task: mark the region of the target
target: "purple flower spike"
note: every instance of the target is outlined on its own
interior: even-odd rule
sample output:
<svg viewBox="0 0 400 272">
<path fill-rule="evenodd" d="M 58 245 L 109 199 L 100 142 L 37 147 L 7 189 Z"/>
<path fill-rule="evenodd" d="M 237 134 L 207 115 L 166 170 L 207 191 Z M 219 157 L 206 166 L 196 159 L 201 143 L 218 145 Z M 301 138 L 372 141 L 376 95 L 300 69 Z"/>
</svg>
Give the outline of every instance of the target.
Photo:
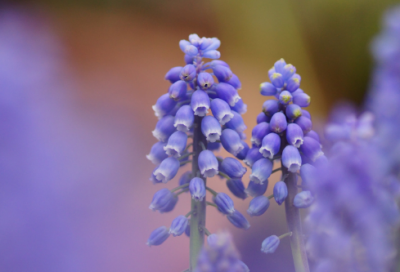
<svg viewBox="0 0 400 272">
<path fill-rule="evenodd" d="M 149 154 L 145 156 L 147 157 L 146 158 L 150 160 L 153 164 L 158 165 L 165 159 L 169 156 L 165 152 L 164 148 L 166 144 L 166 143 L 161 142 L 157 142 L 157 143 L 153 145 Z"/>
<path fill-rule="evenodd" d="M 193 124 L 194 120 L 194 113 L 192 109 L 189 105 L 185 105 L 180 107 L 175 116 L 174 125 L 178 131 L 187 132 L 189 131 Z"/>
<path fill-rule="evenodd" d="M 215 143 L 208 142 L 207 145 L 207 149 L 211 151 L 218 151 L 220 149 L 221 145 L 219 142 L 213 142 Z"/>
<path fill-rule="evenodd" d="M 263 103 L 262 110 L 265 114 L 266 115 L 270 117 L 274 115 L 275 113 L 279 111 L 279 102 L 275 100 L 267 100 Z"/>
<path fill-rule="evenodd" d="M 268 180 L 263 183 L 264 184 L 255 183 L 254 181 L 250 181 L 246 190 L 245 190 L 248 195 L 252 197 L 256 197 L 262 195 L 266 192 L 268 185 Z"/>
<path fill-rule="evenodd" d="M 265 239 L 262 243 L 261 251 L 267 254 L 274 253 L 278 247 L 280 243 L 280 240 L 278 236 L 274 235 L 272 235 Z"/>
<path fill-rule="evenodd" d="M 231 110 L 228 104 L 224 100 L 217 98 L 215 99 L 213 99 L 211 103 L 211 110 L 214 116 L 219 122 L 222 125 L 224 125 L 232 119 L 234 115 Z"/>
<path fill-rule="evenodd" d="M 159 181 L 159 182 L 166 183 L 170 180 L 174 178 L 177 173 L 179 169 L 180 165 L 179 161 L 175 158 L 173 157 L 169 157 L 162 161 L 158 168 L 154 172 L 155 179 Z"/>
<path fill-rule="evenodd" d="M 301 112 L 302 114 L 301 115 L 311 120 L 311 114 L 306 110 L 302 109 Z"/>
<path fill-rule="evenodd" d="M 254 163 L 263 157 L 261 153 L 259 152 L 259 148 L 255 147 L 252 147 L 248 152 L 245 159 L 244 158 L 244 162 L 247 166 L 252 167 Z"/>
<path fill-rule="evenodd" d="M 213 202 L 216 204 L 219 211 L 224 214 L 231 214 L 235 211 L 234 206 L 234 204 L 232 200 L 227 194 L 223 193 L 218 193 L 217 195 L 213 197 Z"/>
<path fill-rule="evenodd" d="M 198 164 L 201 175 L 206 178 L 211 177 L 212 177 L 218 174 L 219 169 L 218 165 L 218 161 L 212 151 L 207 150 L 203 150 L 199 155 L 198 160 Z"/>
<path fill-rule="evenodd" d="M 169 137 L 167 145 L 164 148 L 165 152 L 170 156 L 175 157 L 177 158 L 181 156 L 186 147 L 187 141 L 187 134 L 183 132 L 179 131 L 176 131 Z"/>
<path fill-rule="evenodd" d="M 241 88 L 241 83 L 238 77 L 234 74 L 233 74 L 231 78 L 227 81 L 224 82 L 227 83 L 233 86 L 235 89 L 240 90 Z"/>
<path fill-rule="evenodd" d="M 244 160 L 246 157 L 249 150 L 249 147 L 247 143 L 243 141 L 241 141 L 241 142 L 244 147 L 236 156 L 239 160 Z"/>
<path fill-rule="evenodd" d="M 261 184 L 267 181 L 270 176 L 272 172 L 273 164 L 269 159 L 261 158 L 253 164 L 252 169 L 252 173 L 250 176 L 250 180 L 255 182 L 256 183 L 261 183 Z"/>
<path fill-rule="evenodd" d="M 235 179 L 230 179 L 226 181 L 227 186 L 231 193 L 237 197 L 242 199 L 246 199 L 247 198 L 247 194 L 243 183 L 241 179 L 237 178 L 233 178 Z"/>
<path fill-rule="evenodd" d="M 286 185 L 285 182 L 281 181 L 280 181 L 276 183 L 273 189 L 273 192 L 274 198 L 278 205 L 281 205 L 285 200 L 288 194 L 288 190 Z"/>
<path fill-rule="evenodd" d="M 174 237 L 182 235 L 185 231 L 186 228 L 188 224 L 188 220 L 185 216 L 181 215 L 177 217 L 172 221 L 169 233 L 173 235 Z"/>
<path fill-rule="evenodd" d="M 152 106 L 153 111 L 154 109 L 155 114 L 159 119 L 163 117 L 168 114 L 171 110 L 173 110 L 176 105 L 177 102 L 171 98 L 170 97 L 169 93 L 162 95 L 157 101 L 155 105 Z"/>
<path fill-rule="evenodd" d="M 252 136 L 251 140 L 252 144 L 258 147 L 260 147 L 262 143 L 263 138 L 269 133 L 271 132 L 269 123 L 263 122 L 258 124 L 253 128 L 252 132 Z"/>
<path fill-rule="evenodd" d="M 266 116 L 264 112 L 262 112 L 258 114 L 257 117 L 256 122 L 257 120 L 257 124 L 264 122 L 268 122 L 267 123 L 270 121 L 270 117 Z"/>
<path fill-rule="evenodd" d="M 250 228 L 250 224 L 244 216 L 239 212 L 235 210 L 233 213 L 227 215 L 227 218 L 235 227 L 247 230 L 248 229 Z"/>
<path fill-rule="evenodd" d="M 174 67 L 169 70 L 165 76 L 165 79 L 171 81 L 169 82 L 173 83 L 177 81 L 180 80 L 180 73 L 183 67 L 179 66 L 178 67 Z"/>
<path fill-rule="evenodd" d="M 174 117 L 169 115 L 162 118 L 157 122 L 155 129 L 152 133 L 155 138 L 162 142 L 166 142 L 171 134 L 175 132 L 176 128 L 175 130 L 174 123 L 175 119 Z"/>
<path fill-rule="evenodd" d="M 193 199 L 197 201 L 202 201 L 206 195 L 206 190 L 204 182 L 204 180 L 198 177 L 194 177 L 190 182 L 189 186 L 189 190 Z"/>
<path fill-rule="evenodd" d="M 270 133 L 264 137 L 262 141 L 262 145 L 259 151 L 265 158 L 273 159 L 274 156 L 278 153 L 280 149 L 281 141 L 280 136 L 275 133 Z"/>
<path fill-rule="evenodd" d="M 303 164 L 301 167 L 300 171 L 300 175 L 302 180 L 302 185 L 303 187 L 312 188 L 316 185 L 316 181 L 317 171 L 315 167 L 310 164 Z"/>
<path fill-rule="evenodd" d="M 244 123 L 243 119 L 239 113 L 232 111 L 233 115 L 233 117 L 230 121 L 225 124 L 226 128 L 229 128 L 234 130 L 239 133 L 240 133 L 247 129 L 247 127 Z"/>
<path fill-rule="evenodd" d="M 279 102 L 284 105 L 288 105 L 292 100 L 292 96 L 290 92 L 286 91 L 282 91 L 279 95 Z"/>
<path fill-rule="evenodd" d="M 265 213 L 269 207 L 270 203 L 269 199 L 266 197 L 262 195 L 263 196 L 258 196 L 254 198 L 250 201 L 249 207 L 247 211 L 248 214 L 252 216 L 259 216 Z"/>
<path fill-rule="evenodd" d="M 247 171 L 248 170 L 244 167 L 242 165 L 238 160 L 233 158 L 228 157 L 224 159 L 221 164 L 221 170 L 231 178 L 242 178 L 243 176 Z"/>
<path fill-rule="evenodd" d="M 293 103 L 299 105 L 301 107 L 308 107 L 310 104 L 311 100 L 310 96 L 305 93 L 300 93 L 293 96 Z"/>
<path fill-rule="evenodd" d="M 303 136 L 303 131 L 301 128 L 301 127 L 294 123 L 292 123 L 288 125 L 286 134 L 286 138 L 289 144 L 290 144 L 298 148 L 303 144 L 303 140 L 304 134 Z"/>
<path fill-rule="evenodd" d="M 320 139 L 318 133 L 316 133 L 316 132 L 312 130 L 308 132 L 305 136 L 313 138 L 315 140 L 320 143 Z"/>
<path fill-rule="evenodd" d="M 291 64 L 288 64 L 284 66 L 281 73 L 282 73 L 283 77 L 285 81 L 292 77 L 296 72 L 296 68 Z"/>
<path fill-rule="evenodd" d="M 243 103 L 243 100 L 241 99 L 235 104 L 236 105 L 230 108 L 234 111 L 235 111 L 240 114 L 243 114 L 247 112 L 247 105 Z"/>
<path fill-rule="evenodd" d="M 230 80 L 233 74 L 231 70 L 227 67 L 222 65 L 213 65 L 212 68 L 213 72 L 215 76 L 219 81 L 220 82 L 225 82 L 229 80 Z"/>
<path fill-rule="evenodd" d="M 171 99 L 174 99 L 175 101 L 179 101 L 186 97 L 187 87 L 187 83 L 184 81 L 180 80 L 178 81 L 177 81 L 171 85 L 168 91 L 169 94 Z"/>
<path fill-rule="evenodd" d="M 155 193 L 153 197 L 152 201 L 149 207 L 151 210 L 155 211 L 164 209 L 170 205 L 170 203 L 173 203 L 174 201 L 175 196 L 174 195 L 171 191 L 166 188 L 163 188 Z"/>
<path fill-rule="evenodd" d="M 284 72 L 284 68 L 286 65 L 286 63 L 284 59 L 282 58 L 280 59 L 274 63 L 274 67 L 273 67 L 275 72 L 279 73 L 283 73 Z"/>
<path fill-rule="evenodd" d="M 282 112 L 276 112 L 272 117 L 270 123 L 270 127 L 271 131 L 273 131 L 279 134 L 280 133 L 286 130 L 287 126 L 287 122 L 286 117 Z"/>
<path fill-rule="evenodd" d="M 227 102 L 231 107 L 235 106 L 235 105 L 241 98 L 238 94 L 237 90 L 232 86 L 229 84 L 225 83 L 221 82 L 223 83 L 220 83 L 215 86 L 215 90 L 217 94 L 218 98 L 219 98 Z"/>
<path fill-rule="evenodd" d="M 273 73 L 271 77 L 270 78 L 272 84 L 277 88 L 281 88 L 283 87 L 285 82 L 284 81 L 282 74 L 278 73 Z"/>
<path fill-rule="evenodd" d="M 210 50 L 208 51 L 204 53 L 203 52 L 203 57 L 205 58 L 216 59 L 220 58 L 220 52 L 216 50 Z"/>
<path fill-rule="evenodd" d="M 155 245 L 153 246 L 161 245 L 170 235 L 169 231 L 168 230 L 165 226 L 162 226 L 153 231 L 150 236 L 147 242 L 147 245 L 150 246 Z"/>
<path fill-rule="evenodd" d="M 192 94 L 191 103 L 191 107 L 194 112 L 195 115 L 201 116 L 201 117 L 206 115 L 208 112 L 209 107 L 210 109 L 210 99 L 207 94 L 207 93 L 201 90 L 197 90 Z"/>
<path fill-rule="evenodd" d="M 224 129 L 221 136 L 221 143 L 222 145 L 227 151 L 235 156 L 239 154 L 244 148 L 242 141 L 240 138 L 239 134 L 235 131 L 231 129 Z"/>
<path fill-rule="evenodd" d="M 196 76 L 196 69 L 194 65 L 190 64 L 187 65 L 181 69 L 180 75 L 180 79 L 183 81 L 189 82 L 193 80 Z"/>
<path fill-rule="evenodd" d="M 282 163 L 290 172 L 294 173 L 298 171 L 300 169 L 302 161 L 300 154 L 297 148 L 293 146 L 289 145 L 284 148 L 284 149 L 282 153 Z"/>
<path fill-rule="evenodd" d="M 268 82 L 265 82 L 260 84 L 260 91 L 261 95 L 266 96 L 273 96 L 277 94 L 277 90 L 275 86 Z"/>
<path fill-rule="evenodd" d="M 204 117 L 201 123 L 201 130 L 204 136 L 206 136 L 207 141 L 211 142 L 215 142 L 219 140 L 222 132 L 221 133 L 221 128 L 220 124 L 217 119 L 216 119 L 212 116 L 207 116 L 205 117 Z"/>
<path fill-rule="evenodd" d="M 291 104 L 286 107 L 286 115 L 290 120 L 294 120 L 301 116 L 302 114 L 302 112 L 300 106 L 295 104 Z"/>
<path fill-rule="evenodd" d="M 295 120 L 295 123 L 301 127 L 302 129 L 304 134 L 307 134 L 312 128 L 312 123 L 310 119 L 304 116 L 301 116 Z"/>
<path fill-rule="evenodd" d="M 293 201 L 293 205 L 297 207 L 298 208 L 307 208 L 313 203 L 314 199 L 310 191 L 302 191 L 296 195 Z"/>
<path fill-rule="evenodd" d="M 184 49 L 184 53 L 189 56 L 194 56 L 198 54 L 198 49 L 193 45 L 187 45 Z"/>
<path fill-rule="evenodd" d="M 210 89 L 213 85 L 214 84 L 214 80 L 210 73 L 204 72 L 200 72 L 198 76 L 198 81 L 199 85 L 202 90 L 206 90 Z"/>
<path fill-rule="evenodd" d="M 290 92 L 292 93 L 296 91 L 300 86 L 301 78 L 298 74 L 296 74 L 291 77 L 291 78 L 287 80 L 287 85 L 286 89 Z"/>
<path fill-rule="evenodd" d="M 321 156 L 324 154 L 321 149 L 320 143 L 310 137 L 304 137 L 304 141 L 302 145 L 300 147 L 300 151 L 306 156 L 314 162 L 315 161 Z"/>
</svg>

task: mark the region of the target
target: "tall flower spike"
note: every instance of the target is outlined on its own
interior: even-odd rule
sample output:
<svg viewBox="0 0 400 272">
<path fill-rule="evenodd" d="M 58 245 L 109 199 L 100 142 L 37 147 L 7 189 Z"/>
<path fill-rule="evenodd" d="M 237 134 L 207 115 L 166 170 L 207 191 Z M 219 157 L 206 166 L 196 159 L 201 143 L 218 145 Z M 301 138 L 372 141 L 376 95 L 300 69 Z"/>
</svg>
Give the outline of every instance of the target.
<svg viewBox="0 0 400 272">
<path fill-rule="evenodd" d="M 162 213 L 172 211 L 183 193 L 190 192 L 192 199 L 187 215 L 178 217 L 173 221 L 169 230 L 163 227 L 153 232 L 149 240 L 149 244 L 157 245 L 162 243 L 169 235 L 178 236 L 185 232 L 190 238 L 190 271 L 195 271 L 199 254 L 204 242 L 204 235 L 208 232 L 205 225 L 206 217 L 206 189 L 216 196 L 217 202 L 221 210 L 228 214 L 228 220 L 238 227 L 248 228 L 249 224 L 245 218 L 240 213 L 234 213 L 233 202 L 227 195 L 221 195 L 206 185 L 206 178 L 218 175 L 223 178 L 227 178 L 226 183 L 229 190 L 237 197 L 243 199 L 248 197 L 241 179 L 246 171 L 239 160 L 245 159 L 250 147 L 243 141 L 247 136 L 243 133 L 246 128 L 241 115 L 246 112 L 247 108 L 237 91 L 241 86 L 241 82 L 226 62 L 219 60 L 220 54 L 217 50 L 221 42 L 216 38 L 210 38 L 200 37 L 196 34 L 191 34 L 188 40 L 181 40 L 178 45 L 184 54 L 185 65 L 171 68 L 164 77 L 171 83 L 167 94 L 163 94 L 157 101 L 153 108 L 159 120 L 153 133 L 159 142 L 153 146 L 147 158 L 156 164 L 150 179 L 154 184 L 165 183 L 174 178 L 182 165 L 192 164 L 191 171 L 179 176 L 179 186 L 171 190 L 163 189 L 157 192 L 154 196 L 150 208 Z M 212 152 L 220 149 L 221 144 L 229 152 L 238 158 L 217 159 Z M 228 270 L 234 272 L 248 272 L 248 267 L 238 260 Z M 208 63 L 206 58 L 213 59 Z M 223 162 L 221 167 L 218 160 Z"/>
</svg>

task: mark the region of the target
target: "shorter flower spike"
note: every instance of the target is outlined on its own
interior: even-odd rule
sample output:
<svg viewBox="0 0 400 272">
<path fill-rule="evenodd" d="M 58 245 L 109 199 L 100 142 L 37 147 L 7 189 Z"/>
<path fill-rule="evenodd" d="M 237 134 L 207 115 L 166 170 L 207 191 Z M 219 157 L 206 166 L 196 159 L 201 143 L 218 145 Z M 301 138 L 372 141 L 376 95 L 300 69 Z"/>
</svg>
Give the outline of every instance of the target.
<svg viewBox="0 0 400 272">
<path fill-rule="evenodd" d="M 179 80 L 171 85 L 168 91 L 170 98 L 174 99 L 175 101 L 179 101 L 186 97 L 187 88 L 187 84 L 185 81 Z"/>
<path fill-rule="evenodd" d="M 295 173 L 300 169 L 302 161 L 299 151 L 293 146 L 289 145 L 284 148 L 284 149 L 282 153 L 282 163 L 287 169 L 288 167 L 289 172 Z"/>
<path fill-rule="evenodd" d="M 223 65 L 213 65 L 212 68 L 213 72 L 215 76 L 219 81 L 220 82 L 225 82 L 229 80 L 230 80 L 233 75 L 232 71 L 227 67 Z"/>
<path fill-rule="evenodd" d="M 156 178 L 159 182 L 166 183 L 170 180 L 174 178 L 178 171 L 180 166 L 180 162 L 175 158 L 174 157 L 170 157 L 165 159 L 164 159 L 159 166 L 154 172 L 155 179 Z"/>
<path fill-rule="evenodd" d="M 244 148 L 244 146 L 240 137 L 238 133 L 235 131 L 231 129 L 224 129 L 221 136 L 221 143 L 222 145 L 227 151 L 235 156 L 239 154 Z"/>
<path fill-rule="evenodd" d="M 219 170 L 218 163 L 218 161 L 212 151 L 206 150 L 204 150 L 200 152 L 198 159 L 198 164 L 200 172 L 204 178 L 212 177 L 218 174 Z"/>
<path fill-rule="evenodd" d="M 292 93 L 296 91 L 300 86 L 301 78 L 298 74 L 296 74 L 291 77 L 291 78 L 287 80 L 287 87 L 286 87 L 288 91 Z"/>
<path fill-rule="evenodd" d="M 154 246 L 161 245 L 170 235 L 170 234 L 168 230 L 165 226 L 163 226 L 154 230 L 151 234 L 147 242 L 147 245 L 149 246 L 156 245 Z"/>
<path fill-rule="evenodd" d="M 227 215 L 227 219 L 236 227 L 239 228 L 246 229 L 250 228 L 250 224 L 246 218 L 239 212 L 235 210 L 233 213 Z"/>
<path fill-rule="evenodd" d="M 212 116 L 206 116 L 202 119 L 201 126 L 201 130 L 203 134 L 206 138 L 208 142 L 215 142 L 219 140 L 222 132 L 221 131 L 221 126 L 217 119 L 216 119 Z"/>
<path fill-rule="evenodd" d="M 169 233 L 173 235 L 174 237 L 182 235 L 185 231 L 186 228 L 188 224 L 188 218 L 182 215 L 181 215 L 177 217 L 172 221 Z"/>
<path fill-rule="evenodd" d="M 289 144 L 290 144 L 298 148 L 303 144 L 303 132 L 301 128 L 301 127 L 294 123 L 292 123 L 288 125 L 286 134 L 286 138 Z"/>
<path fill-rule="evenodd" d="M 242 165 L 238 160 L 233 158 L 228 157 L 224 159 L 221 164 L 221 168 L 222 172 L 226 174 L 231 178 L 242 178 L 243 176 L 247 171 L 248 170 L 244 167 Z"/>
<path fill-rule="evenodd" d="M 306 110 L 302 109 L 301 111 L 303 116 L 306 117 L 311 120 L 311 116 L 309 112 Z"/>
<path fill-rule="evenodd" d="M 262 155 L 259 151 L 259 148 L 255 147 L 254 147 L 250 149 L 249 150 L 247 154 L 245 160 L 244 158 L 244 162 L 247 166 L 252 167 L 255 162 L 264 157 Z"/>
<path fill-rule="evenodd" d="M 285 82 L 284 81 L 282 74 L 278 73 L 273 73 L 270 77 L 271 83 L 277 88 L 281 88 L 283 87 Z"/>
<path fill-rule="evenodd" d="M 196 76 L 196 69 L 194 65 L 190 64 L 187 65 L 181 69 L 180 75 L 180 79 L 183 81 L 189 82 L 193 80 Z"/>
<path fill-rule="evenodd" d="M 192 126 L 194 122 L 194 113 L 192 109 L 189 105 L 185 105 L 178 109 L 178 110 L 175 116 L 174 122 L 174 126 L 178 131 L 187 132 L 189 131 Z"/>
<path fill-rule="evenodd" d="M 312 123 L 310 119 L 304 116 L 301 116 L 295 120 L 295 123 L 301 127 L 303 131 L 304 134 L 306 134 L 310 131 L 312 127 Z"/>
<path fill-rule="evenodd" d="M 261 158 L 253 164 L 252 169 L 252 173 L 250 176 L 250 180 L 256 183 L 261 183 L 261 184 L 267 181 L 272 172 L 273 164 L 269 159 Z"/>
<path fill-rule="evenodd" d="M 262 195 L 254 198 L 250 201 L 249 207 L 247 211 L 248 214 L 252 216 L 259 216 L 265 213 L 265 212 L 268 208 L 270 204 L 270 202 L 268 198 Z"/>
<path fill-rule="evenodd" d="M 246 193 L 244 185 L 241 179 L 237 178 L 233 178 L 235 179 L 228 179 L 226 183 L 228 188 L 231 192 L 231 193 L 237 197 L 242 199 L 246 199 L 247 197 L 247 193 Z"/>
<path fill-rule="evenodd" d="M 290 92 L 286 91 L 282 91 L 279 95 L 279 102 L 284 105 L 288 105 L 292 100 L 292 96 Z"/>
<path fill-rule="evenodd" d="M 203 52 L 203 57 L 205 58 L 216 59 L 220 58 L 220 52 L 216 50 L 210 50 L 208 51 L 204 53 Z"/>
<path fill-rule="evenodd" d="M 254 181 L 250 181 L 246 190 L 245 190 L 247 194 L 253 197 L 256 197 L 262 195 L 266 192 L 268 185 L 268 180 L 263 183 L 264 184 L 255 183 Z"/>
<path fill-rule="evenodd" d="M 232 200 L 227 194 L 223 193 L 218 193 L 217 195 L 213 197 L 213 202 L 216 204 L 219 211 L 224 214 L 230 214 L 234 212 L 235 211 L 234 206 L 234 204 Z"/>
<path fill-rule="evenodd" d="M 191 107 L 194 112 L 194 115 L 201 116 L 201 117 L 205 116 L 208 112 L 208 110 L 210 107 L 210 99 L 206 92 L 201 90 L 197 90 L 192 94 L 191 101 Z"/>
<path fill-rule="evenodd" d="M 171 134 L 176 130 L 174 126 L 174 117 L 169 115 L 162 118 L 157 122 L 155 129 L 152 133 L 154 137 L 158 140 L 162 142 L 166 142 Z"/>
<path fill-rule="evenodd" d="M 158 118 L 161 118 L 168 114 L 176 105 L 177 103 L 175 100 L 171 99 L 169 93 L 162 95 L 157 101 L 155 105 L 152 106 L 153 110 L 154 110 L 155 114 Z"/>
<path fill-rule="evenodd" d="M 219 98 L 227 102 L 231 107 L 235 106 L 235 105 L 241 98 L 238 94 L 237 90 L 232 86 L 230 84 L 224 83 L 222 83 L 224 82 L 217 84 L 214 89 L 216 91 L 218 98 Z"/>
<path fill-rule="evenodd" d="M 284 72 L 284 68 L 286 65 L 286 63 L 284 59 L 282 58 L 280 59 L 274 63 L 274 67 L 271 69 L 274 69 L 274 72 L 282 73 Z"/>
<path fill-rule="evenodd" d="M 204 182 L 204 180 L 198 177 L 195 177 L 190 181 L 189 190 L 193 199 L 197 201 L 202 201 L 206 195 L 206 190 Z"/>
<path fill-rule="evenodd" d="M 265 82 L 260 84 L 260 91 L 261 95 L 266 96 L 272 96 L 276 95 L 277 91 L 277 90 L 275 86 L 268 82 Z"/>
<path fill-rule="evenodd" d="M 163 188 L 155 193 L 153 197 L 152 201 L 149 207 L 150 209 L 154 211 L 159 210 L 163 210 L 169 207 L 170 203 L 173 203 L 174 201 L 175 196 L 174 195 L 171 191 L 166 188 Z"/>
<path fill-rule="evenodd" d="M 153 164 L 158 165 L 165 159 L 169 156 L 165 152 L 164 148 L 166 144 L 162 142 L 157 142 L 157 143 L 153 145 L 149 154 L 145 156 L 147 157 L 146 158 L 150 160 Z"/>
<path fill-rule="evenodd" d="M 247 143 L 243 141 L 241 141 L 241 142 L 244 147 L 236 156 L 239 160 L 244 160 L 246 157 L 249 150 L 249 147 Z"/>
<path fill-rule="evenodd" d="M 189 184 L 192 178 L 192 172 L 190 171 L 188 171 L 183 174 L 182 175 L 179 180 L 179 186 L 186 185 L 184 184 Z"/>
<path fill-rule="evenodd" d="M 224 82 L 229 84 L 235 88 L 235 89 L 240 90 L 241 88 L 241 83 L 238 77 L 237 77 L 234 73 L 231 78 L 227 81 L 224 81 Z"/>
<path fill-rule="evenodd" d="M 287 122 L 286 117 L 282 112 L 276 112 L 272 117 L 270 123 L 270 127 L 271 131 L 278 133 L 278 134 L 286 130 L 287 126 Z"/>
<path fill-rule="evenodd" d="M 165 79 L 171 81 L 169 82 L 173 83 L 177 81 L 180 80 L 180 73 L 183 67 L 179 66 L 178 67 L 174 67 L 169 70 L 165 76 Z"/>
<path fill-rule="evenodd" d="M 199 85 L 202 90 L 206 90 L 210 89 L 213 85 L 214 84 L 214 80 L 211 74 L 206 72 L 200 72 L 198 76 L 198 81 Z"/>
<path fill-rule="evenodd" d="M 271 131 L 269 123 L 263 122 L 258 124 L 253 128 L 252 132 L 252 136 L 251 140 L 252 144 L 258 147 L 260 147 L 262 143 L 263 138 Z"/>
<path fill-rule="evenodd" d="M 290 78 L 295 74 L 296 70 L 296 69 L 292 64 L 288 64 L 284 66 L 281 72 L 283 76 L 284 80 L 288 80 Z"/>
<path fill-rule="evenodd" d="M 293 202 L 294 206 L 298 208 L 306 208 L 310 206 L 313 203 L 314 199 L 310 191 L 302 191 L 295 196 Z"/>
<path fill-rule="evenodd" d="M 278 247 L 280 243 L 280 240 L 278 236 L 274 235 L 268 237 L 262 242 L 261 251 L 267 254 L 270 253 L 274 253 Z"/>
<path fill-rule="evenodd" d="M 305 93 L 298 93 L 293 96 L 293 103 L 299 105 L 301 107 L 308 107 L 311 101 L 311 100 L 310 96 Z"/>
<path fill-rule="evenodd" d="M 300 150 L 303 154 L 303 155 L 307 157 L 313 161 L 313 162 L 317 160 L 318 158 L 324 154 L 321 149 L 320 143 L 310 137 L 304 137 L 304 141 L 302 145 L 300 146 Z"/>
<path fill-rule="evenodd" d="M 270 133 L 264 137 L 262 141 L 262 145 L 259 151 L 266 158 L 273 159 L 274 156 L 279 152 L 281 144 L 281 140 L 279 136 L 275 133 Z"/>
<path fill-rule="evenodd" d="M 219 122 L 222 125 L 224 125 L 232 119 L 234 115 L 233 114 L 228 104 L 224 100 L 217 98 L 215 99 L 213 99 L 211 103 L 211 110 L 214 116 Z"/>
<path fill-rule="evenodd" d="M 230 121 L 225 124 L 226 128 L 229 128 L 234 130 L 240 133 L 247 129 L 247 127 L 244 123 L 242 116 L 238 113 L 234 111 L 232 111 L 233 115 L 233 117 Z"/>
<path fill-rule="evenodd" d="M 273 189 L 273 193 L 275 201 L 280 205 L 284 202 L 288 194 L 288 190 L 286 184 L 282 181 L 280 181 L 276 183 Z"/>
<path fill-rule="evenodd" d="M 270 121 L 270 117 L 267 117 L 264 112 L 261 112 L 261 113 L 257 115 L 257 120 L 256 118 L 257 124 L 264 122 L 268 122 L 267 123 Z"/>
<path fill-rule="evenodd" d="M 271 117 L 276 113 L 279 111 L 279 102 L 275 100 L 267 100 L 263 103 L 262 110 L 267 116 Z"/>
<path fill-rule="evenodd" d="M 302 112 L 301 107 L 295 104 L 291 104 L 286 107 L 286 115 L 290 120 L 294 120 L 301 116 L 302 114 Z"/>
<path fill-rule="evenodd" d="M 187 134 L 183 132 L 179 131 L 176 131 L 169 137 L 167 145 L 164 148 L 165 152 L 170 156 L 176 157 L 177 158 L 181 156 L 186 147 L 187 141 Z"/>
</svg>

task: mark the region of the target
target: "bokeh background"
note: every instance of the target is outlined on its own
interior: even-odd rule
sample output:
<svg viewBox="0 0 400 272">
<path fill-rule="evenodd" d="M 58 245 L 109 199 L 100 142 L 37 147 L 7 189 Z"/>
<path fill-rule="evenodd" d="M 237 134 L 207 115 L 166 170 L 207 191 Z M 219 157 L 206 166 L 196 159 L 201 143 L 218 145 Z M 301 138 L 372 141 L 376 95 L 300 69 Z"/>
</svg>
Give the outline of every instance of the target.
<svg viewBox="0 0 400 272">
<path fill-rule="evenodd" d="M 399 1 L 379 0 L 293 0 L 269 1 L 209 0 L 204 1 L 184 0 L 143 0 L 133 1 L 123 0 L 49 1 L 0 1 L 0 270 L 10 272 L 31 272 L 182 271 L 188 268 L 189 241 L 186 236 L 168 239 L 162 246 L 149 248 L 145 244 L 151 231 L 161 225 L 169 225 L 175 216 L 188 212 L 189 195 L 182 195 L 174 212 L 160 215 L 148 209 L 153 193 L 162 187 L 152 185 L 148 178 L 154 166 L 145 157 L 155 140 L 151 133 L 157 121 L 151 108 L 159 96 L 167 91 L 169 85 L 163 78 L 169 68 L 183 64 L 183 55 L 177 43 L 192 33 L 221 39 L 221 59 L 228 62 L 242 82 L 241 96 L 249 108 L 244 117 L 250 135 L 264 98 L 259 95 L 259 84 L 268 80 L 267 71 L 277 59 L 282 58 L 295 65 L 302 78 L 302 88 L 313 97 L 310 109 L 316 124 L 323 122 L 333 104 L 342 100 L 349 100 L 356 104 L 361 103 L 368 88 L 371 60 L 368 44 L 380 28 L 380 19 L 384 9 Z M 221 215 L 211 209 L 207 217 L 209 230 L 215 232 L 221 229 L 230 229 L 244 262 L 254 271 L 293 271 L 289 242 L 284 240 L 274 256 L 260 253 L 261 241 L 268 235 L 286 233 L 286 225 L 282 207 L 273 202 L 265 216 L 249 219 L 252 226 L 248 231 L 237 230 Z M 210 182 L 218 190 L 228 192 L 224 182 L 217 178 Z M 245 214 L 249 200 L 236 200 L 237 209 Z M 270 180 L 269 192 L 278 178 L 274 175 Z M 178 183 L 174 180 L 167 185 L 172 188 Z M 248 174 L 243 181 L 248 184 Z"/>
</svg>

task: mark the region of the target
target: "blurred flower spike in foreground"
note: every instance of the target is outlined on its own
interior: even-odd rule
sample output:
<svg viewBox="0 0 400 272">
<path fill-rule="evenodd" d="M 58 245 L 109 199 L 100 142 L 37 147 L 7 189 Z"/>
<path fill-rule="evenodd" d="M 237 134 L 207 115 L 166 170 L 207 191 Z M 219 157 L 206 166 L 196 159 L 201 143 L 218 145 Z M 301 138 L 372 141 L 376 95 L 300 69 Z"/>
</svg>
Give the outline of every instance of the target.
<svg viewBox="0 0 400 272">
<path fill-rule="evenodd" d="M 160 227 L 152 232 L 148 241 L 148 245 L 160 245 L 171 235 L 178 236 L 187 233 L 190 237 L 190 272 L 196 267 L 198 257 L 204 241 L 204 235 L 211 235 L 205 226 L 206 214 L 206 206 L 212 206 L 218 209 L 234 226 L 244 229 L 249 229 L 250 225 L 246 218 L 234 208 L 234 203 L 228 195 L 214 191 L 205 179 L 219 176 L 227 179 L 227 186 L 232 193 L 240 198 L 246 198 L 242 178 L 247 170 L 240 161 L 246 157 L 249 146 L 243 141 L 246 127 L 241 116 L 246 110 L 246 106 L 238 94 L 241 84 L 237 76 L 233 74 L 228 64 L 218 59 L 220 55 L 219 51 L 220 41 L 216 38 L 201 38 L 196 34 L 189 35 L 189 41 L 183 39 L 179 43 L 180 48 L 185 54 L 185 66 L 174 67 L 168 71 L 165 77 L 171 84 L 167 93 L 161 95 L 153 107 L 155 114 L 159 120 L 152 135 L 160 142 L 155 143 L 146 157 L 156 165 L 150 179 L 154 184 L 161 183 L 167 183 L 176 177 L 181 167 L 187 164 L 192 164 L 192 170 L 182 174 L 176 188 L 171 190 L 165 188 L 156 192 L 150 205 L 150 209 L 163 213 L 172 211 L 178 201 L 179 196 L 185 192 L 190 192 L 192 200 L 187 214 L 178 216 L 172 223 L 170 228 Z M 217 158 L 212 151 L 219 149 L 221 145 L 236 158 Z M 206 190 L 212 195 L 213 202 L 206 201 Z M 214 59 L 205 63 L 204 58 Z"/>
</svg>

